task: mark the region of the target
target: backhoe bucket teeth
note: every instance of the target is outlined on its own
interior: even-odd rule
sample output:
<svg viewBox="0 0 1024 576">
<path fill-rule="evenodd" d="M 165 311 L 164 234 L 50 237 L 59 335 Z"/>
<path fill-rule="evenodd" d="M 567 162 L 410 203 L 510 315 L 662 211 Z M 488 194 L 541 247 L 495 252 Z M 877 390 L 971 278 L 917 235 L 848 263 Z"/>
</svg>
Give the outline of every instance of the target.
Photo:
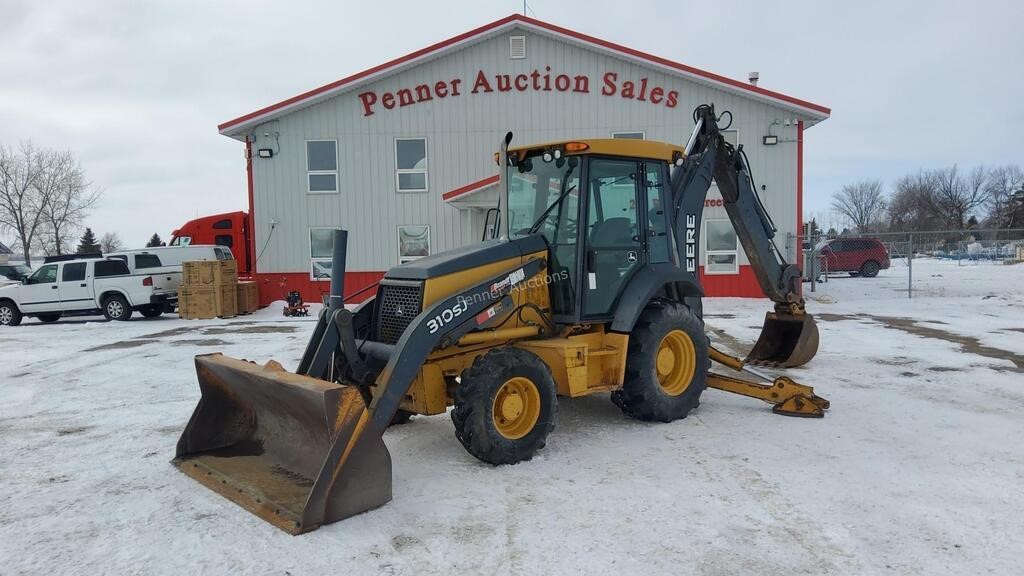
<svg viewBox="0 0 1024 576">
<path fill-rule="evenodd" d="M 759 339 L 745 360 L 748 364 L 775 367 L 794 367 L 804 365 L 815 356 L 819 345 L 819 333 L 813 317 L 809 314 L 792 314 L 777 312 L 768 312 L 766 316 Z"/>
<path fill-rule="evenodd" d="M 286 372 L 275 361 L 263 366 L 217 354 L 197 356 L 195 360 L 202 397 L 179 441 L 173 464 L 186 474 L 263 519 L 292 534 L 299 534 L 382 505 L 391 500 L 391 459 L 379 433 L 364 432 L 369 417 L 364 401 L 357 388 Z"/>
</svg>

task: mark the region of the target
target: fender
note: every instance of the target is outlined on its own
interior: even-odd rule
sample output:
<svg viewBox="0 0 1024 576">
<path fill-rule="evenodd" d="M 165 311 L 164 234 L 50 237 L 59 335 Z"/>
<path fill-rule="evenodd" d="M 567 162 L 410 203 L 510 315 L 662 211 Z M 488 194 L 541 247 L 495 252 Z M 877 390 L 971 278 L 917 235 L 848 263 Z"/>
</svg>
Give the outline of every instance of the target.
<svg viewBox="0 0 1024 576">
<path fill-rule="evenodd" d="M 626 333 L 632 331 L 636 321 L 652 297 L 661 289 L 667 285 L 674 284 L 679 288 L 682 297 L 703 297 L 703 289 L 693 281 L 693 275 L 672 263 L 655 263 L 645 265 L 638 270 L 629 281 L 619 300 L 614 318 L 610 326 L 610 331 Z"/>
<path fill-rule="evenodd" d="M 95 300 L 96 304 L 100 307 L 102 307 L 105 300 L 110 296 L 116 294 L 124 297 L 130 306 L 134 307 L 135 305 L 127 292 L 120 288 L 115 287 L 113 288 L 109 288 L 103 291 Z"/>
</svg>

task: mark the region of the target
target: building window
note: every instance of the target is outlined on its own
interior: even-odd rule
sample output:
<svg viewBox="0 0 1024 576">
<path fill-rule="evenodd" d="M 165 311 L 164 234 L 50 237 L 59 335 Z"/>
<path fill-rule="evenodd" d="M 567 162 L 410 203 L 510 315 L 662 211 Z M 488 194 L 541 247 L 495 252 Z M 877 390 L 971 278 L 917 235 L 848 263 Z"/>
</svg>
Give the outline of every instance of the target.
<svg viewBox="0 0 1024 576">
<path fill-rule="evenodd" d="M 404 225 L 398 227 L 399 251 L 399 263 L 405 263 L 426 256 L 430 255 L 430 243 L 429 226 L 425 225 Z"/>
<path fill-rule="evenodd" d="M 338 189 L 337 183 L 338 175 L 337 140 L 311 140 L 306 142 L 307 170 L 307 189 L 310 194 L 325 193 L 336 193 Z"/>
<path fill-rule="evenodd" d="M 331 276 L 331 270 L 333 250 L 334 234 L 335 228 L 310 228 L 310 246 L 311 276 L 313 280 L 329 280 Z"/>
<path fill-rule="evenodd" d="M 414 138 L 406 139 L 400 138 L 395 140 L 396 180 L 396 184 L 398 192 L 424 192 L 428 190 L 427 154 L 427 144 L 425 138 Z"/>
<path fill-rule="evenodd" d="M 738 257 L 737 236 L 730 220 L 706 220 L 705 225 L 705 249 L 706 259 L 704 274 L 738 274 Z"/>
<path fill-rule="evenodd" d="M 645 140 L 645 132 L 641 131 L 623 131 L 621 132 L 612 132 L 612 137 L 618 139 L 634 139 Z"/>
</svg>

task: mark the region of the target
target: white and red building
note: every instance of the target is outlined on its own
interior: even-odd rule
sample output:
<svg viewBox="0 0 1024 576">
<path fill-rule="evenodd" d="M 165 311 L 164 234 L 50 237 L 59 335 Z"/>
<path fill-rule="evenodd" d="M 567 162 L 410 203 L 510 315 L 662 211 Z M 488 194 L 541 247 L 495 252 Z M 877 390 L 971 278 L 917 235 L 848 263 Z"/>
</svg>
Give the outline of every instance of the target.
<svg viewBox="0 0 1024 576">
<path fill-rule="evenodd" d="M 792 258 L 800 251 L 794 238 L 802 222 L 803 131 L 829 117 L 829 108 L 520 15 L 512 15 L 410 54 L 223 123 L 219 132 L 246 144 L 251 222 L 250 252 L 260 257 L 254 269 L 264 303 L 280 298 L 292 289 L 315 301 L 326 290 L 330 269 L 330 230 L 341 227 L 350 230 L 346 292 L 350 294 L 377 281 L 387 269 L 401 262 L 481 240 L 486 210 L 496 205 L 497 168 L 492 158 L 501 137 L 511 129 L 518 144 L 572 138 L 625 137 L 684 142 L 692 128 L 692 109 L 707 101 L 734 114 L 729 136 L 746 149 L 762 197 L 779 230 L 778 246 Z M 708 295 L 757 296 L 761 294 L 714 188 L 705 204 L 701 266 Z"/>
</svg>

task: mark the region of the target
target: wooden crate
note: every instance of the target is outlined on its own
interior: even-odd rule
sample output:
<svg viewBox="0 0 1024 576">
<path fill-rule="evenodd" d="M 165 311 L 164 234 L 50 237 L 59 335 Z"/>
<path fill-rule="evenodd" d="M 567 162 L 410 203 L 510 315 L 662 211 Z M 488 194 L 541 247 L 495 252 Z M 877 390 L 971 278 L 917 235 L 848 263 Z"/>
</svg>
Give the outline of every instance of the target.
<svg viewBox="0 0 1024 576">
<path fill-rule="evenodd" d="M 208 260 L 204 261 L 191 261 L 183 262 L 183 271 L 182 284 L 191 287 L 208 287 L 226 285 L 234 285 L 237 281 L 237 262 L 233 260 Z"/>
<path fill-rule="evenodd" d="M 255 311 L 259 308 L 258 287 L 257 283 L 252 281 L 241 281 L 237 283 L 236 294 L 237 310 L 239 314 L 247 314 Z"/>
<path fill-rule="evenodd" d="M 178 306 L 179 316 L 183 319 L 208 319 L 217 317 L 228 318 L 237 315 L 236 287 L 233 283 L 229 285 L 204 287 L 189 287 L 183 286 L 179 289 L 178 298 Z"/>
</svg>

